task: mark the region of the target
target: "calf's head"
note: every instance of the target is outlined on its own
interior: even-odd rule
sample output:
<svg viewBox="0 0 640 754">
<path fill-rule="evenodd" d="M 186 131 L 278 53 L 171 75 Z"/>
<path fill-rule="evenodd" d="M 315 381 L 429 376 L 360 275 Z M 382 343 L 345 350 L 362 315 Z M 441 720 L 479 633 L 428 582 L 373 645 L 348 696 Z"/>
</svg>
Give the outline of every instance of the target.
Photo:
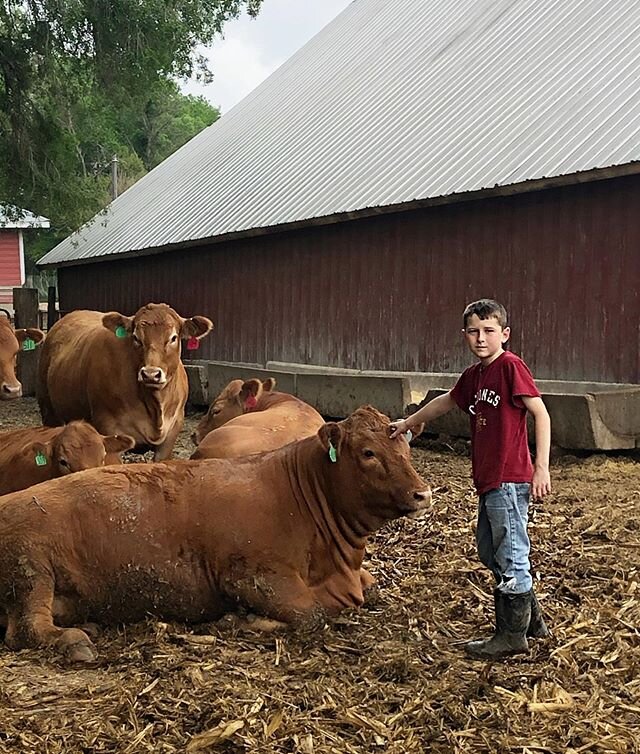
<svg viewBox="0 0 640 754">
<path fill-rule="evenodd" d="M 212 403 L 207 413 L 201 420 L 192 436 L 192 440 L 196 445 L 200 443 L 208 433 L 222 426 L 232 419 L 256 408 L 259 400 L 264 392 L 270 392 L 274 389 L 276 382 L 273 377 L 266 380 L 252 379 L 245 381 L 238 379 L 230 381 Z"/>
<path fill-rule="evenodd" d="M 405 515 L 416 518 L 431 502 L 431 487 L 422 480 L 411 465 L 409 444 L 404 437 L 389 439 L 389 418 L 370 406 L 362 406 L 344 421 L 327 423 L 320 428 L 318 435 L 324 451 L 323 463 L 326 464 L 323 476 L 328 479 L 339 513 L 358 530 L 362 533 L 374 531 L 385 522 Z"/>
<path fill-rule="evenodd" d="M 44 443 L 34 443 L 32 451 L 36 463 L 40 465 L 50 465 L 52 478 L 83 470 L 121 462 L 120 453 L 133 447 L 135 443 L 133 438 L 127 435 L 119 435 L 103 436 L 89 424 L 83 421 L 74 421 L 64 426 L 60 432 L 51 441 Z"/>
<path fill-rule="evenodd" d="M 0 315 L 0 400 L 9 400 L 20 397 L 22 393 L 21 383 L 17 380 L 15 371 L 18 352 L 26 340 L 30 340 L 37 344 L 41 343 L 44 339 L 44 334 L 41 330 L 34 328 L 19 329 L 14 330 L 6 316 Z"/>
<path fill-rule="evenodd" d="M 106 313 L 102 319 L 103 325 L 114 332 L 115 336 L 127 340 L 131 345 L 134 356 L 138 382 L 150 389 L 161 390 L 170 382 L 177 370 L 181 353 L 181 339 L 202 338 L 208 334 L 214 325 L 210 319 L 199 315 L 188 319 L 183 318 L 168 305 L 150 303 L 138 310 L 133 317 L 128 317 L 116 312 Z"/>
</svg>

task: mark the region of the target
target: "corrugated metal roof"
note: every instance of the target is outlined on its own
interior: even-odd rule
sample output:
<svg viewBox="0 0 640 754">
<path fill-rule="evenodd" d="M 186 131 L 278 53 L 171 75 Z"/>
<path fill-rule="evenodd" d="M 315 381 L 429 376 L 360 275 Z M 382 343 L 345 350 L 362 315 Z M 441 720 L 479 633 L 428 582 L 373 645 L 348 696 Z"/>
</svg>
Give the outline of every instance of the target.
<svg viewBox="0 0 640 754">
<path fill-rule="evenodd" d="M 36 215 L 28 210 L 17 207 L 13 205 L 6 204 L 0 206 L 0 228 L 11 229 L 42 228 L 49 228 L 50 224 L 49 219 L 45 217 Z"/>
<path fill-rule="evenodd" d="M 640 160 L 640 2 L 636 0 L 354 0 L 341 14 L 242 101 L 114 201 L 109 209 L 47 254 L 41 262 L 50 264 L 190 243 L 220 236 L 374 208 L 453 195 L 624 164 Z"/>
</svg>

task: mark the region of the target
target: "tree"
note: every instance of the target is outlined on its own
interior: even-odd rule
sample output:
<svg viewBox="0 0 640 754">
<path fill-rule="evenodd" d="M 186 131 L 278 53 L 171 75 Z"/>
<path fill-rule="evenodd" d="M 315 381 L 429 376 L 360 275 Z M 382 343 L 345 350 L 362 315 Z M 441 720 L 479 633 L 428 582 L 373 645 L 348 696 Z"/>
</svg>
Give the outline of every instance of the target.
<svg viewBox="0 0 640 754">
<path fill-rule="evenodd" d="M 109 166 L 113 153 L 118 155 L 123 184 L 128 186 L 220 115 L 204 99 L 181 96 L 174 79 L 192 75 L 211 76 L 196 51 L 197 45 L 211 43 L 225 22 L 245 9 L 255 16 L 263 0 L 5 0 L 0 6 L 0 159 L 6 168 L 0 175 L 0 199 L 50 217 L 56 233 L 53 242 L 73 231 L 109 202 Z M 41 239 L 34 247 L 38 255 L 45 250 Z"/>
</svg>

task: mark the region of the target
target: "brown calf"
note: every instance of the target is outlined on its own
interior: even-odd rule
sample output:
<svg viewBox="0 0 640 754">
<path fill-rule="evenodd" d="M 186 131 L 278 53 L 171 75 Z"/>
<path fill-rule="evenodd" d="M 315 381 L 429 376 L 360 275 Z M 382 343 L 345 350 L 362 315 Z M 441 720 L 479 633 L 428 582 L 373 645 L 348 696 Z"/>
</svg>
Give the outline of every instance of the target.
<svg viewBox="0 0 640 754">
<path fill-rule="evenodd" d="M 6 316 L 0 314 L 0 400 L 9 400 L 20 397 L 22 393 L 21 383 L 17 380 L 15 370 L 18 351 L 24 346 L 25 342 L 32 341 L 34 346 L 42 342 L 46 336 L 41 330 L 34 328 L 14 329 Z"/>
<path fill-rule="evenodd" d="M 216 619 L 240 604 L 271 619 L 307 629 L 322 627 L 327 616 L 364 602 L 360 572 L 368 535 L 390 520 L 417 515 L 430 503 L 430 489 L 411 466 L 409 446 L 403 438 L 389 439 L 389 419 L 370 407 L 363 407 L 341 422 L 324 424 L 317 434 L 268 453 L 242 458 L 115 466 L 90 470 L 9 495 L 0 500 L 0 608 L 7 613 L 6 643 L 13 649 L 53 643 L 72 661 L 93 660 L 96 651 L 87 634 L 73 626 L 90 620 L 109 623 L 141 620 L 152 614 L 167 620 L 196 621 Z"/>
<path fill-rule="evenodd" d="M 127 434 L 133 437 L 139 449 L 153 448 L 156 460 L 170 458 L 176 439 L 184 423 L 184 408 L 188 395 L 187 375 L 181 360 L 181 339 L 201 339 L 213 328 L 210 320 L 199 315 L 185 320 L 166 304 L 147 304 L 131 318 L 115 312 L 75 311 L 62 318 L 50 330 L 41 354 L 38 385 L 38 399 L 44 424 L 55 426 L 74 419 L 86 419 L 103 434 Z"/>
<path fill-rule="evenodd" d="M 79 471 L 114 463 L 121 463 L 120 452 L 133 448 L 134 439 L 126 435 L 102 436 L 90 425 L 83 421 L 76 421 L 64 426 L 55 428 L 41 427 L 21 429 L 0 434 L 0 495 L 24 489 L 38 483 Z"/>
<path fill-rule="evenodd" d="M 310 405 L 290 394 L 274 391 L 275 379 L 271 378 L 263 383 L 257 379 L 251 379 L 244 382 L 237 380 L 230 382 L 213 403 L 208 413 L 197 427 L 195 435 L 202 438 L 191 458 L 232 458 L 275 449 L 293 441 L 315 434 L 324 423 L 322 416 Z"/>
</svg>

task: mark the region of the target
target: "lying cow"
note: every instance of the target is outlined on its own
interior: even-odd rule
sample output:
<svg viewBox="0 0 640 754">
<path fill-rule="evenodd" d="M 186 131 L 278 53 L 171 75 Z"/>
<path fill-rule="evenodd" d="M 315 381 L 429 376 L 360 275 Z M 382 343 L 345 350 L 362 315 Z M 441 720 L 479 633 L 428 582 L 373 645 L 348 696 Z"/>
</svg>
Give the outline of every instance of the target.
<svg viewBox="0 0 640 754">
<path fill-rule="evenodd" d="M 402 438 L 389 438 L 389 419 L 370 407 L 362 407 L 342 422 L 324 424 L 317 434 L 268 453 L 243 458 L 111 466 L 52 481 L 0 498 L 0 609 L 7 612 L 6 644 L 13 649 L 54 643 L 71 662 L 93 660 L 96 651 L 87 634 L 77 628 L 60 628 L 92 621 L 115 623 L 141 620 L 151 614 L 166 620 L 192 621 L 215 620 L 239 604 L 277 621 L 311 630 L 324 624 L 326 616 L 363 603 L 360 570 L 368 535 L 390 520 L 419 514 L 430 502 L 431 491 L 411 466 L 409 444 Z"/>
<path fill-rule="evenodd" d="M 55 426 L 76 419 L 86 419 L 103 434 L 126 434 L 132 436 L 139 449 L 153 448 L 155 461 L 170 458 L 176 439 L 184 423 L 184 408 L 188 395 L 188 383 L 185 369 L 181 361 L 181 339 L 199 339 L 207 335 L 213 326 L 210 320 L 199 315 L 185 320 L 166 304 L 147 304 L 131 318 L 115 312 L 76 311 L 66 315 L 51 328 L 41 354 L 38 383 L 38 399 L 44 425 Z"/>
<path fill-rule="evenodd" d="M 17 380 L 15 370 L 18 352 L 26 343 L 34 347 L 43 341 L 45 336 L 41 330 L 34 328 L 23 328 L 15 330 L 6 316 L 0 314 L 0 400 L 8 400 L 20 397 L 22 393 L 21 383 Z"/>
<path fill-rule="evenodd" d="M 275 449 L 293 441 L 315 434 L 324 423 L 322 416 L 310 405 L 290 394 L 274 391 L 275 379 L 270 378 L 263 383 L 258 379 L 231 381 L 214 401 L 208 412 L 198 425 L 193 438 L 200 443 L 191 458 L 232 458 Z"/>
<path fill-rule="evenodd" d="M 120 452 L 133 448 L 133 438 L 125 435 L 102 436 L 90 425 L 83 421 L 76 421 L 59 428 L 35 427 L 0 433 L 0 495 L 20 490 L 45 481 L 83 470 L 121 462 Z"/>
</svg>

